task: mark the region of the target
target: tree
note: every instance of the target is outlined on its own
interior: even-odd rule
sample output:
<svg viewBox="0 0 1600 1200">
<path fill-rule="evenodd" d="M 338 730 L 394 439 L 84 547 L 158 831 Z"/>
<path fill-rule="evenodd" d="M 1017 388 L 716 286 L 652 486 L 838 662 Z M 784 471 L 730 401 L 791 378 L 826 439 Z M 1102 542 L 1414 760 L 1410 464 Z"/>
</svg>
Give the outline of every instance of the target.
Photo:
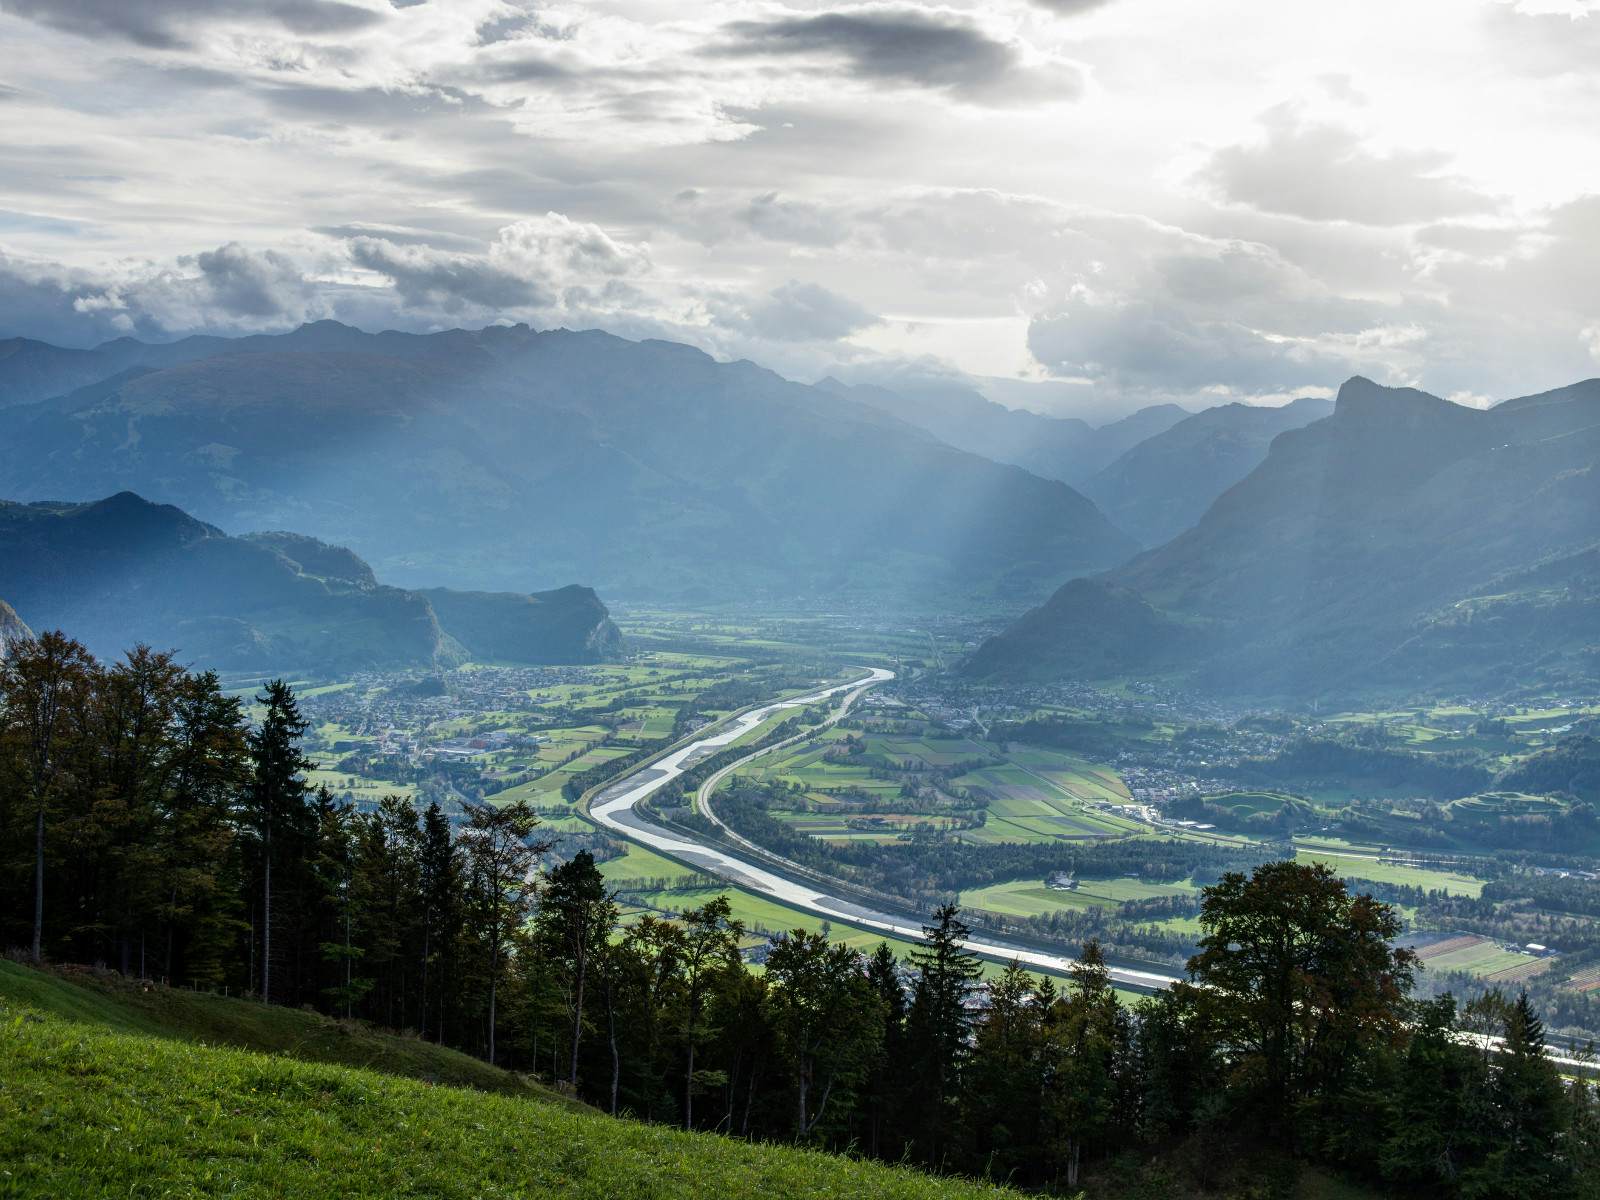
<svg viewBox="0 0 1600 1200">
<path fill-rule="evenodd" d="M 1543 1024 L 1524 991 L 1506 1008 L 1500 1052 L 1495 1056 L 1493 1081 L 1490 1092 L 1497 1120 L 1492 1145 L 1480 1166 L 1465 1171 L 1461 1180 L 1461 1195 L 1469 1200 L 1497 1200 L 1502 1197 L 1556 1200 L 1571 1194 L 1572 1170 L 1565 1143 L 1572 1114 L 1559 1071 L 1547 1056 Z"/>
<path fill-rule="evenodd" d="M 876 1157 L 896 1157 L 887 1151 L 888 1145 L 897 1139 L 902 1150 L 905 1144 L 893 1123 L 895 1114 L 899 1112 L 903 1093 L 902 1083 L 905 1053 L 906 996 L 899 974 L 900 964 L 887 944 L 881 942 L 867 962 L 866 975 L 883 1013 L 884 1033 L 870 1064 L 865 1090 L 865 1138 L 867 1154 Z"/>
<path fill-rule="evenodd" d="M 862 969 L 861 955 L 846 945 L 829 945 L 825 936 L 797 929 L 774 941 L 766 962 L 769 985 L 767 1001 L 780 1047 L 792 1066 L 795 1088 L 794 1130 L 796 1139 L 808 1138 L 823 1120 L 834 1092 L 852 1093 L 883 1036 L 883 1009 Z"/>
<path fill-rule="evenodd" d="M 100 668 L 83 646 L 58 631 L 45 633 L 35 640 L 14 643 L 9 654 L 0 659 L 0 696 L 5 697 L 0 719 L 7 751 L 6 758 L 18 778 L 19 789 L 34 826 L 33 917 L 30 959 L 35 963 L 42 962 L 45 902 L 46 832 L 49 816 L 68 775 L 75 750 L 71 739 L 85 724 L 84 714 Z"/>
<path fill-rule="evenodd" d="M 646 1119 L 655 1120 L 657 1113 L 672 1102 L 665 1083 L 666 1069 L 663 1052 L 667 1009 L 676 1006 L 681 988 L 680 966 L 686 945 L 683 927 L 647 914 L 632 925 L 624 939 L 623 982 L 636 1016 L 635 1041 L 641 1045 L 635 1073 Z"/>
<path fill-rule="evenodd" d="M 977 1027 L 972 1063 L 967 1073 L 964 1095 L 965 1123 L 971 1140 L 971 1161 L 984 1177 L 1006 1180 L 1029 1171 L 1040 1158 L 1039 1125 L 1044 1079 L 1040 996 L 1033 978 L 1014 960 L 990 986 L 987 1008 Z"/>
<path fill-rule="evenodd" d="M 467 806 L 468 824 L 461 838 L 465 850 L 477 930 L 484 942 L 488 961 L 488 1062 L 496 1063 L 497 992 L 512 939 L 526 921 L 534 896 L 530 876 L 537 856 L 548 852 L 554 843 L 529 841 L 540 821 L 525 799 L 498 807 L 488 804 Z"/>
<path fill-rule="evenodd" d="M 223 694 L 217 674 L 210 671 L 185 677 L 179 688 L 174 707 L 168 790 L 163 837 L 167 898 L 162 913 L 166 927 L 165 969 L 172 978 L 215 985 L 223 979 L 230 945 L 238 935 L 239 879 L 238 849 L 231 817 L 234 801 L 251 779 L 247 728 L 239 698 Z"/>
<path fill-rule="evenodd" d="M 685 1044 L 687 1060 L 684 1091 L 684 1129 L 693 1129 L 693 1096 L 704 1087 L 719 1080 L 698 1075 L 696 1067 L 697 1050 L 713 1033 L 706 1021 L 709 995 L 726 974 L 743 969 L 738 944 L 744 933 L 744 923 L 731 917 L 731 903 L 725 895 L 719 895 L 698 908 L 685 911 L 681 917 L 683 936 L 679 964 L 682 977 L 682 1036 Z"/>
<path fill-rule="evenodd" d="M 1130 1040 L 1126 1017 L 1116 1000 L 1099 942 L 1092 940 L 1085 944 L 1072 970 L 1070 996 L 1052 1003 L 1043 1020 L 1044 1056 L 1042 1109 L 1048 1130 L 1048 1157 L 1068 1188 L 1077 1188 L 1085 1148 L 1104 1147 L 1115 1125 L 1122 1081 L 1120 1076 Z"/>
<path fill-rule="evenodd" d="M 1488 1106 L 1487 1080 L 1481 1053 L 1459 1037 L 1455 998 L 1448 995 L 1416 1005 L 1414 1027 L 1385 1105 L 1387 1119 L 1380 1121 L 1384 1134 L 1376 1152 L 1382 1176 L 1411 1190 L 1441 1193 L 1453 1191 L 1462 1172 L 1481 1159 L 1482 1148 L 1480 1114 Z"/>
<path fill-rule="evenodd" d="M 449 822 L 437 802 L 431 802 L 423 815 L 417 854 L 419 900 L 422 908 L 421 972 L 419 1034 L 425 1038 L 428 1034 L 428 1014 L 436 961 L 447 968 L 453 957 L 461 920 L 460 901 L 462 874 L 461 854 L 452 836 Z M 445 1036 L 447 998 L 441 988 L 438 1004 L 437 1040 L 443 1043 Z"/>
<path fill-rule="evenodd" d="M 263 1001 L 271 1002 L 271 986 L 273 911 L 273 871 L 278 842 L 287 831 L 304 841 L 311 833 L 305 799 L 309 789 L 306 774 L 317 766 L 300 752 L 299 743 L 307 728 L 290 685 L 280 678 L 269 682 L 264 693 L 256 697 L 257 703 L 265 706 L 265 715 L 248 740 L 254 768 L 247 801 L 247 818 L 259 840 L 262 871 L 263 907 L 261 991 Z"/>
<path fill-rule="evenodd" d="M 931 924 L 924 927 L 924 941 L 909 957 L 918 973 L 908 1016 L 906 1037 L 913 1115 L 911 1127 L 924 1161 L 940 1165 L 950 1146 L 958 1112 L 962 1069 L 969 1055 L 969 1038 L 975 1018 L 968 1004 L 981 975 L 981 961 L 963 945 L 969 933 L 954 904 L 945 904 L 936 910 Z"/>
<path fill-rule="evenodd" d="M 1240 1052 L 1236 1078 L 1244 1093 L 1257 1104 L 1268 1128 L 1287 1137 L 1296 1108 L 1306 1098 L 1331 1095 L 1369 1047 L 1400 1042 L 1405 1030 L 1406 998 L 1412 979 L 1414 953 L 1390 944 L 1402 929 L 1394 909 L 1367 896 L 1353 896 L 1327 866 L 1283 861 L 1258 866 L 1250 877 L 1231 872 L 1205 891 L 1200 920 L 1205 935 L 1188 971 L 1214 1005 L 1220 1035 Z"/>
<path fill-rule="evenodd" d="M 539 947 L 548 959 L 561 965 L 568 975 L 571 1021 L 569 1084 L 576 1089 L 586 987 L 591 965 L 609 939 L 617 918 L 617 907 L 590 852 L 584 850 L 549 872 L 540 893 L 535 930 Z"/>
</svg>

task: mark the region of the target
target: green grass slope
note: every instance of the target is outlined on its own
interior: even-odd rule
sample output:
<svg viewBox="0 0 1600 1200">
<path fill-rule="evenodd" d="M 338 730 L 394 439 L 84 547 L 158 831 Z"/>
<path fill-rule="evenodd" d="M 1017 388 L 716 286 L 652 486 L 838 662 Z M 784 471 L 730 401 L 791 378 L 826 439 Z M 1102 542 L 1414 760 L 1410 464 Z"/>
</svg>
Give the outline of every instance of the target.
<svg viewBox="0 0 1600 1200">
<path fill-rule="evenodd" d="M 145 984 L 108 973 L 69 968 L 60 973 L 42 972 L 0 959 L 0 1004 L 27 1009 L 120 1033 L 193 1041 L 287 1056 L 308 1061 L 368 1068 L 429 1082 L 509 1094 L 554 1096 L 545 1090 L 471 1056 L 416 1039 L 380 1032 L 360 1023 L 338 1021 L 313 1012 Z"/>
<path fill-rule="evenodd" d="M 956 1198 L 1007 1195 L 997 1189 L 816 1153 L 652 1127 L 554 1103 L 435 1085 L 368 1071 L 118 1031 L 18 1002 L 10 970 L 0 1009 L 0 1197 L 286 1197 L 573 1198 L 775 1197 Z M 45 987 L 47 1006 L 61 997 Z"/>
</svg>

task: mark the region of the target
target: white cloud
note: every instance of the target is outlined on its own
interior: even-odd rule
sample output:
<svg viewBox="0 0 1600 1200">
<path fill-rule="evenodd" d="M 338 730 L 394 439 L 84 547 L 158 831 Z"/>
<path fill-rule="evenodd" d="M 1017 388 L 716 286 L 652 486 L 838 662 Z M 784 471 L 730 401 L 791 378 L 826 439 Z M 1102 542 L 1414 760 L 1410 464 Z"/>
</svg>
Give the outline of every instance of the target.
<svg viewBox="0 0 1600 1200">
<path fill-rule="evenodd" d="M 400 7 L 385 0 L 15 0 L 0 5 L 6 143 L 0 146 L 0 331 L 73 341 L 281 328 L 323 315 L 416 329 L 510 318 L 678 338 L 800 375 L 931 358 L 941 370 L 1076 381 L 1056 391 L 1106 406 L 1273 397 L 1333 385 L 1350 369 L 1447 393 L 1506 396 L 1593 373 L 1600 316 L 1600 201 L 1586 197 L 1600 140 L 1594 120 L 1596 16 L 1498 0 L 1354 0 L 1336 7 L 1193 0 L 937 0 L 713 0 L 668 6 L 635 0 L 438 0 Z"/>
</svg>

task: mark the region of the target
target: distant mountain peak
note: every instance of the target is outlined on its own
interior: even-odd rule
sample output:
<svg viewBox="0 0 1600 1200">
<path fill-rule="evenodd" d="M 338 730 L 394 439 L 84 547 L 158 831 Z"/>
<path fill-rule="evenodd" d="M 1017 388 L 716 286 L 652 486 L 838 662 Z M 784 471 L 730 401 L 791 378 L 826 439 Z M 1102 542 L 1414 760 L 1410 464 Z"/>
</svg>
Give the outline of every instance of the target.
<svg viewBox="0 0 1600 1200">
<path fill-rule="evenodd" d="M 1412 387 L 1388 387 L 1360 375 L 1349 378 L 1340 388 L 1335 402 L 1334 417 L 1344 422 L 1374 420 L 1386 422 L 1404 421 L 1409 424 L 1443 414 L 1472 413 L 1477 411 Z"/>
</svg>

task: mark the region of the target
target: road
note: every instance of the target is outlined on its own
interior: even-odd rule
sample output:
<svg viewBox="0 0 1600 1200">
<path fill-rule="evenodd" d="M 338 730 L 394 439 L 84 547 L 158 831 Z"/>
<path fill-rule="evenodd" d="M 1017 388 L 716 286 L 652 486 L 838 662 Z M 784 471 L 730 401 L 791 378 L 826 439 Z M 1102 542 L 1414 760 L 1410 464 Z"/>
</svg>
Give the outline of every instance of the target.
<svg viewBox="0 0 1600 1200">
<path fill-rule="evenodd" d="M 588 815 L 604 828 L 738 886 L 825 919 L 913 942 L 923 937 L 920 924 L 832 894 L 822 884 L 802 882 L 761 865 L 764 855 L 751 848 L 736 852 L 720 846 L 705 845 L 655 823 L 637 809 L 647 797 L 707 757 L 723 749 L 774 714 L 844 694 L 835 720 L 870 687 L 895 677 L 892 671 L 875 668 L 856 680 L 773 703 L 732 718 L 711 732 L 606 786 L 592 800 Z M 1075 964 L 1071 956 L 1041 952 L 986 935 L 967 939 L 966 948 L 987 959 L 1005 962 L 1015 959 L 1037 969 L 1063 974 Z M 1114 983 L 1142 990 L 1166 988 L 1177 976 L 1118 965 L 1109 970 Z"/>
</svg>

